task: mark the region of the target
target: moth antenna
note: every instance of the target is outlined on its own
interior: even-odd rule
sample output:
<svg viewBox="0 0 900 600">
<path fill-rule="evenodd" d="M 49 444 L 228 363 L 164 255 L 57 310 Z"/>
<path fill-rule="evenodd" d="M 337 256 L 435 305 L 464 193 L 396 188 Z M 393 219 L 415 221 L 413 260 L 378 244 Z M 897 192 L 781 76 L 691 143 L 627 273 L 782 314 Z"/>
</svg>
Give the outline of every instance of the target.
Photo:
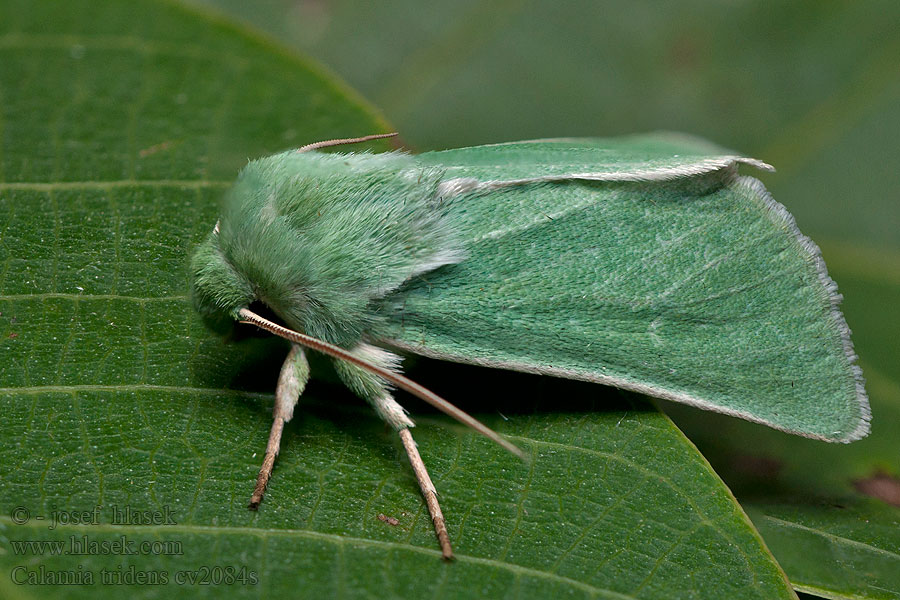
<svg viewBox="0 0 900 600">
<path fill-rule="evenodd" d="M 241 308 L 238 313 L 245 321 L 278 336 L 293 342 L 336 358 L 347 361 L 368 371 L 390 382 L 400 388 L 418 397 L 458 421 L 490 439 L 518 457 L 524 459 L 524 454 L 520 449 L 474 418 L 454 405 L 422 386 L 400 374 L 379 367 L 359 358 L 337 346 L 279 325 L 253 312 L 247 308 Z"/>
<path fill-rule="evenodd" d="M 297 149 L 297 152 L 305 152 L 325 147 L 357 143 L 373 140 L 397 136 L 398 132 L 391 132 L 393 133 L 377 134 L 354 138 L 335 139 L 317 142 L 305 145 Z"/>
<path fill-rule="evenodd" d="M 452 548 L 444 517 L 439 504 L 435 487 L 422 460 L 409 428 L 405 427 L 398 431 L 412 466 L 433 522 L 442 552 L 443 560 L 450 561 L 454 559 Z"/>
</svg>

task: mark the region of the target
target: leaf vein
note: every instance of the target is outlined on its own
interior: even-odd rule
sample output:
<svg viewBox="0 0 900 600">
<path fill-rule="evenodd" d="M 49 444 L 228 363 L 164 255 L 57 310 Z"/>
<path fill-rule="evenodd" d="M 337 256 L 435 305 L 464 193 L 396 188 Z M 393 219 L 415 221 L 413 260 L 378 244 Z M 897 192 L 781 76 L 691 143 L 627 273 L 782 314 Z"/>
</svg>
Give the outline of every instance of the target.
<svg viewBox="0 0 900 600">
<path fill-rule="evenodd" d="M 767 515 L 763 515 L 763 518 L 773 523 L 789 528 L 803 531 L 826 538 L 834 543 L 843 544 L 859 548 L 895 559 L 900 560 L 900 554 L 891 551 L 883 548 L 879 548 L 866 543 L 854 540 L 816 529 Z"/>
<path fill-rule="evenodd" d="M 37 182 L 0 182 L 0 191 L 35 191 L 49 193 L 55 191 L 69 191 L 88 190 L 111 191 L 119 188 L 142 187 L 165 188 L 169 187 L 182 188 L 226 188 L 232 185 L 233 181 L 207 180 L 203 179 L 193 180 L 154 180 L 124 179 L 122 180 L 94 181 Z"/>
<path fill-rule="evenodd" d="M 144 525 L 131 527 L 100 523 L 83 525 L 74 524 L 58 525 L 59 530 L 73 529 L 79 531 L 88 530 L 92 533 L 121 533 L 132 529 L 137 533 L 176 533 L 206 535 L 234 535 L 258 537 L 265 540 L 271 537 L 282 536 L 318 540 L 340 545 L 352 544 L 358 546 L 406 551 L 438 558 L 442 555 L 439 550 L 394 542 L 346 536 L 301 529 L 265 529 L 240 526 L 226 528 L 210 526 L 181 524 L 169 525 Z M 478 564 L 508 571 L 514 573 L 562 583 L 587 592 L 596 597 L 605 597 L 620 600 L 635 600 L 635 596 L 596 586 L 530 567 L 509 563 L 494 559 L 463 554 L 456 554 L 456 561 Z M 0 522 L 8 526 L 13 526 L 11 517 L 0 514 Z M 29 523 L 25 525 L 14 525 L 18 528 L 29 527 L 40 527 L 41 523 Z"/>
</svg>

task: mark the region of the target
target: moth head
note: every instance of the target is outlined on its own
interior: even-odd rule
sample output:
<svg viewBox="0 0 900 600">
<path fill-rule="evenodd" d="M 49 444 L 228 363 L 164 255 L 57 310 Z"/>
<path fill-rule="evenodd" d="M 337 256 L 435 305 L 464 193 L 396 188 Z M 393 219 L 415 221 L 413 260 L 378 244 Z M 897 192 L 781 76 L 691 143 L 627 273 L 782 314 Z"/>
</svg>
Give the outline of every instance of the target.
<svg viewBox="0 0 900 600">
<path fill-rule="evenodd" d="M 238 318 L 238 311 L 247 306 L 255 299 L 254 288 L 245 276 L 236 271 L 221 251 L 219 243 L 219 223 L 194 253 L 190 264 L 191 282 L 191 293 L 193 304 L 209 328 L 221 334 L 226 334 L 232 330 Z"/>
</svg>

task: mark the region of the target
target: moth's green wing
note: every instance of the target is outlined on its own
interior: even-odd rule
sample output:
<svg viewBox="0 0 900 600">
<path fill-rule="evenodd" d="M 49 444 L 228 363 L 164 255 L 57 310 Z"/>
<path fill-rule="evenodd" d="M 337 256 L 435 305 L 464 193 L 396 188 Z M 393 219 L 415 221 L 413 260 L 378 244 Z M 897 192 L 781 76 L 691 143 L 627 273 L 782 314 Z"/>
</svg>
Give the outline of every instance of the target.
<svg viewBox="0 0 900 600">
<path fill-rule="evenodd" d="M 391 344 L 416 353 L 457 361 L 601 382 L 757 421 L 785 431 L 831 441 L 853 441 L 868 433 L 869 406 L 836 291 L 816 246 L 798 231 L 793 218 L 755 179 L 737 176 L 736 162 L 766 165 L 724 153 L 706 142 L 668 134 L 607 140 L 550 140 L 478 147 L 421 155 L 423 165 L 446 167 L 445 190 L 455 224 L 463 236 L 468 257 L 461 264 L 445 266 L 414 280 L 388 298 L 383 307 L 390 322 L 383 336 Z"/>
</svg>

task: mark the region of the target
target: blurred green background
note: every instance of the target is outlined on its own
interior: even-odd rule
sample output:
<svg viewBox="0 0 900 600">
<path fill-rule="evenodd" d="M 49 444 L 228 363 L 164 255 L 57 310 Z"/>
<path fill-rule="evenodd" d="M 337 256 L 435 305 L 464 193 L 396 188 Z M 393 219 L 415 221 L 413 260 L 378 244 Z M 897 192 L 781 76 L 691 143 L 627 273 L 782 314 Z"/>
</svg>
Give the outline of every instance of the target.
<svg viewBox="0 0 900 600">
<path fill-rule="evenodd" d="M 424 150 L 539 137 L 572 136 L 608 136 L 663 129 L 691 132 L 771 163 L 779 172 L 763 178 L 778 199 L 790 208 L 805 231 L 832 251 L 856 250 L 891 251 L 893 278 L 900 277 L 896 253 L 900 245 L 900 211 L 896 206 L 900 151 L 900 6 L 894 1 L 835 2 L 685 1 L 675 3 L 526 0 L 456 0 L 448 2 L 321 0 L 192 0 L 250 22 L 328 66 L 380 109 L 413 149 Z"/>
</svg>

